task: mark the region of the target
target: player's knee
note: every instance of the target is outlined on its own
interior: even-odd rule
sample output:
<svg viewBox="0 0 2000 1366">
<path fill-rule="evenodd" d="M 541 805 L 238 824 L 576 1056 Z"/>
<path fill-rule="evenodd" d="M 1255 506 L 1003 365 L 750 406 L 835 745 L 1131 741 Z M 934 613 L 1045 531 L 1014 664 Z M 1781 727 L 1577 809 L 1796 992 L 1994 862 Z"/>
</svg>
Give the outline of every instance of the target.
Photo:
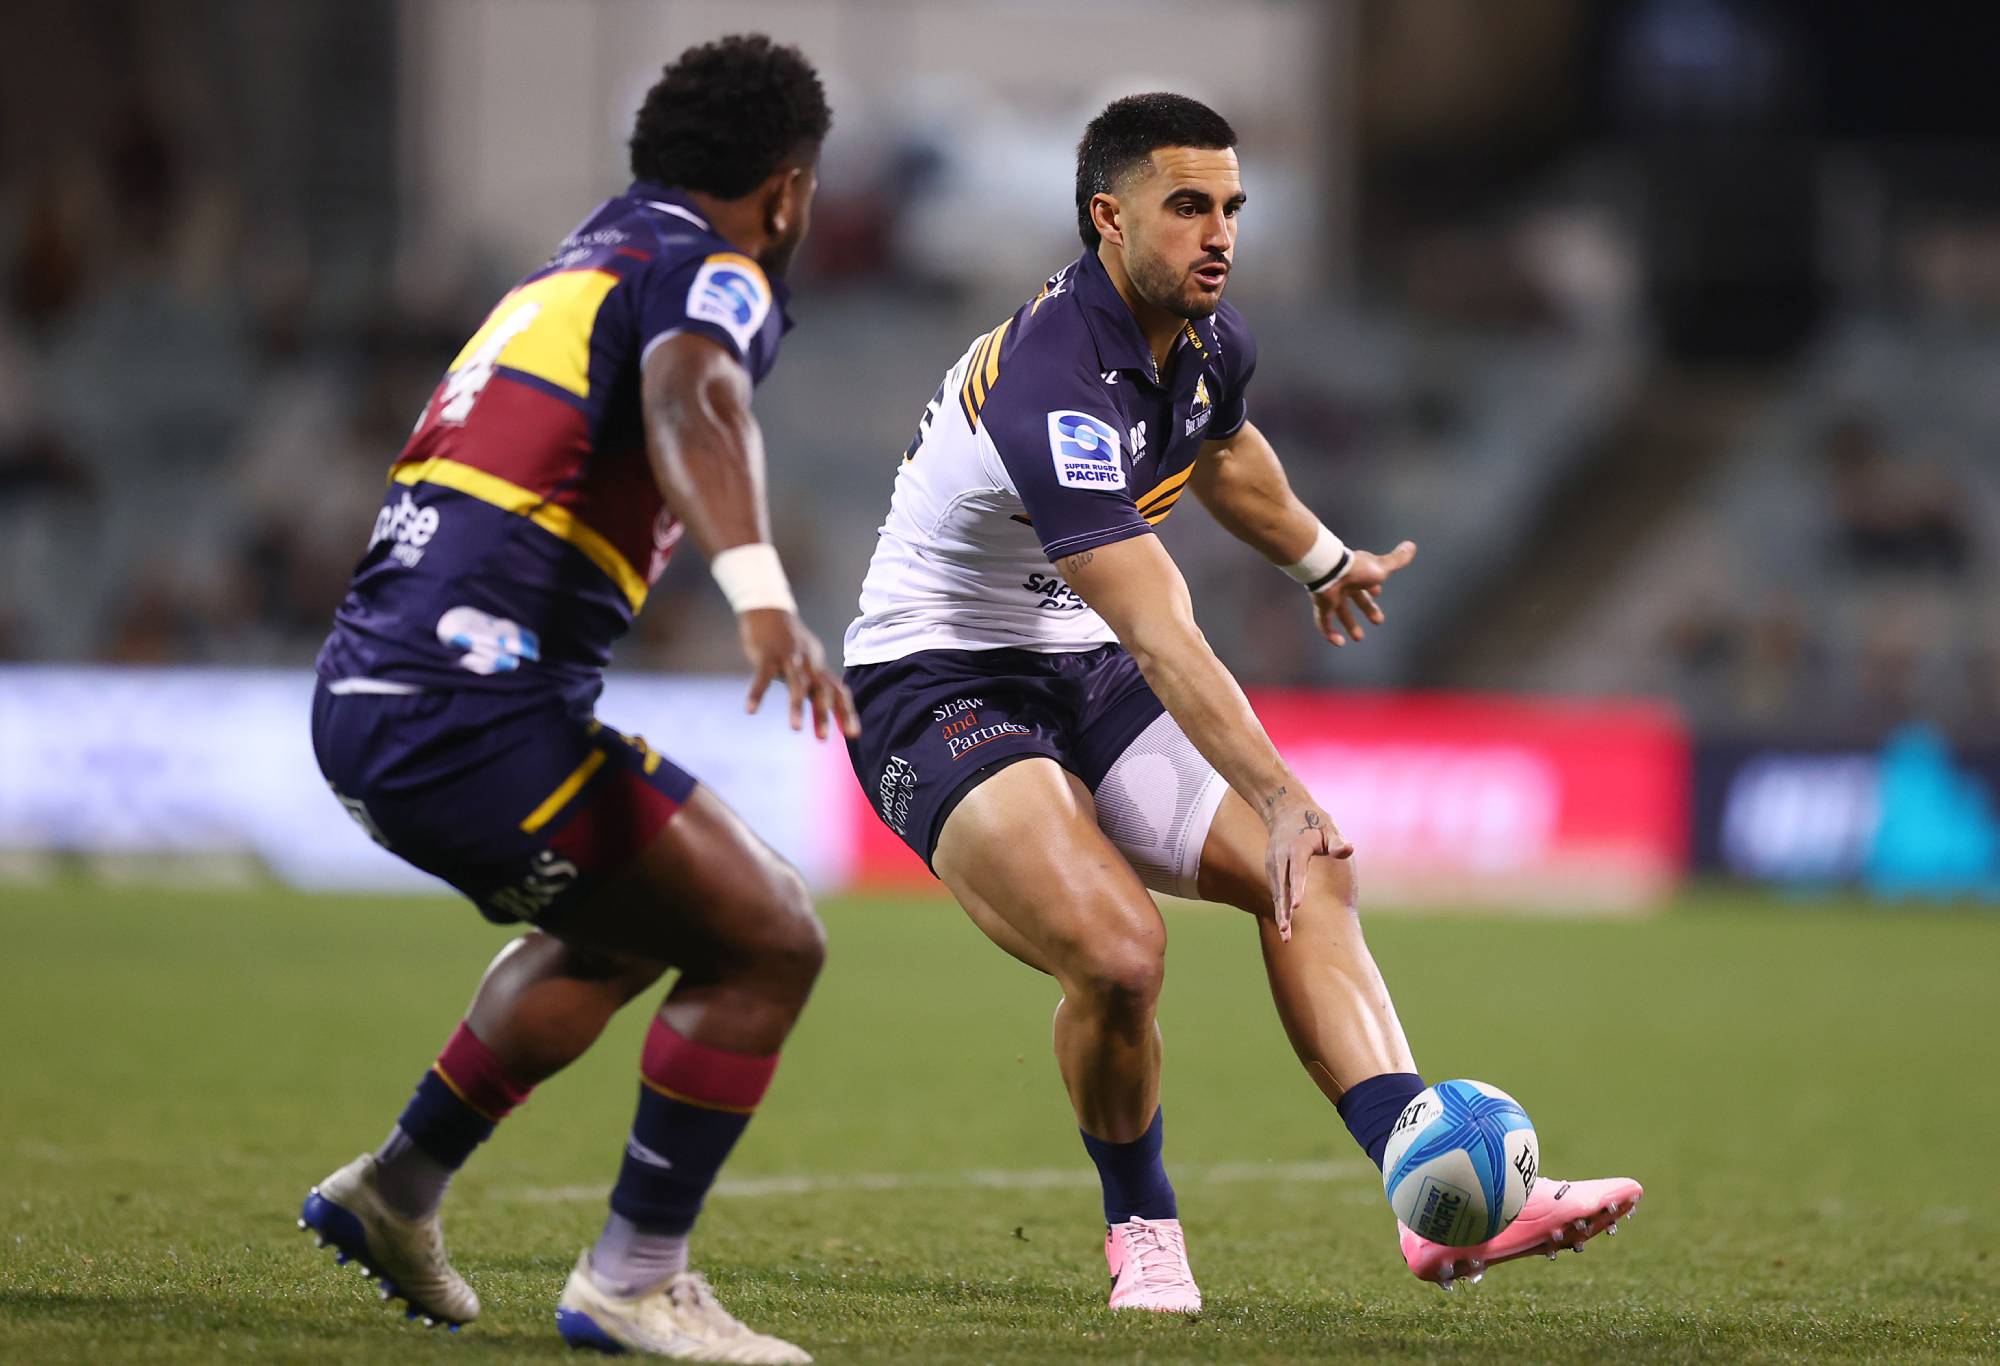
<svg viewBox="0 0 2000 1366">
<path fill-rule="evenodd" d="M 802 990 L 809 989 L 824 965 L 826 954 L 825 930 L 815 911 L 811 895 L 801 875 L 788 865 L 780 865 L 774 870 L 763 896 L 764 908 L 744 948 L 763 974 L 785 981 Z"/>
<path fill-rule="evenodd" d="M 1319 899 L 1352 915 L 1358 915 L 1358 878 L 1355 857 L 1351 855 L 1343 859 L 1327 857 L 1314 859 L 1309 867 L 1308 896 Z"/>
<path fill-rule="evenodd" d="M 1117 936 L 1085 947 L 1074 964 L 1065 992 L 1089 1000 L 1104 1015 L 1137 1022 L 1150 1019 L 1164 983 L 1165 963 L 1164 944 L 1135 936 Z"/>
</svg>

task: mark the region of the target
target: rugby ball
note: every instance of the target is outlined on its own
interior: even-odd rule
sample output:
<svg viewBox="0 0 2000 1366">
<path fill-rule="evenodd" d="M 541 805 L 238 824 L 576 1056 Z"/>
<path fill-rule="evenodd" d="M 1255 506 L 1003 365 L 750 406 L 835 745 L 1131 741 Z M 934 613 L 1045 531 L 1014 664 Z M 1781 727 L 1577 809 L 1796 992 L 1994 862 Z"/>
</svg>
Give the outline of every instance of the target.
<svg viewBox="0 0 2000 1366">
<path fill-rule="evenodd" d="M 1535 1181 L 1539 1163 L 1538 1143 L 1532 1124 L 1520 1105 L 1498 1088 L 1473 1080 L 1449 1080 L 1429 1086 L 1406 1107 L 1394 1126 L 1384 1154 L 1383 1174 L 1385 1195 L 1399 1222 L 1425 1239 L 1449 1246 L 1472 1246 L 1499 1234 L 1520 1212 Z"/>
</svg>

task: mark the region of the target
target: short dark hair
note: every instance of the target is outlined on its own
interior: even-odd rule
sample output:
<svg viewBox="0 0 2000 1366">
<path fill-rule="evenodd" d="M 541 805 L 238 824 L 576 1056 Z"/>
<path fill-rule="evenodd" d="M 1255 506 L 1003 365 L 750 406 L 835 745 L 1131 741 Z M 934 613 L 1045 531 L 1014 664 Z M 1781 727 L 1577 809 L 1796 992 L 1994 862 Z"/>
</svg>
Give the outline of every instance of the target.
<svg viewBox="0 0 2000 1366">
<path fill-rule="evenodd" d="M 629 144 L 631 169 L 635 177 L 667 187 L 696 190 L 730 200 L 748 194 L 802 148 L 816 149 L 830 129 L 831 115 L 817 73 L 797 47 L 774 44 L 766 35 L 732 35 L 685 50 L 649 90 L 636 117 Z"/>
<path fill-rule="evenodd" d="M 1223 117 L 1199 101 L 1167 91 L 1130 95 L 1112 102 L 1090 122 L 1077 148 L 1076 203 L 1079 234 L 1085 246 L 1094 250 L 1102 240 L 1091 219 L 1090 202 L 1096 194 L 1110 192 L 1115 183 L 1157 148 L 1174 146 L 1208 149 L 1235 147 L 1236 133 Z"/>
</svg>

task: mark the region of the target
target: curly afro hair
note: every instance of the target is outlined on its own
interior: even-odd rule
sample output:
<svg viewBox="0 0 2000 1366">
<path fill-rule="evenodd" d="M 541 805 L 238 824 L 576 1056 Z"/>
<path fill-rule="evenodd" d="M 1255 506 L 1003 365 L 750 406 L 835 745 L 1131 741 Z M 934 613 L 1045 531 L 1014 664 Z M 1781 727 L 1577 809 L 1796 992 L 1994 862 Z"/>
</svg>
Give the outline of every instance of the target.
<svg viewBox="0 0 2000 1366">
<path fill-rule="evenodd" d="M 730 36 L 685 50 L 649 90 L 638 113 L 629 143 L 631 170 L 636 177 L 667 187 L 695 190 L 729 200 L 746 195 L 801 149 L 816 149 L 830 129 L 831 116 L 817 72 L 796 47 L 776 45 L 764 34 Z"/>
<path fill-rule="evenodd" d="M 1079 234 L 1085 246 L 1094 250 L 1102 240 L 1092 221 L 1089 206 L 1096 193 L 1111 193 L 1116 182 L 1158 147 L 1221 149 L 1236 146 L 1236 135 L 1230 124 L 1218 113 L 1194 99 L 1164 91 L 1127 96 L 1112 102 L 1090 122 L 1077 148 L 1076 203 Z"/>
</svg>

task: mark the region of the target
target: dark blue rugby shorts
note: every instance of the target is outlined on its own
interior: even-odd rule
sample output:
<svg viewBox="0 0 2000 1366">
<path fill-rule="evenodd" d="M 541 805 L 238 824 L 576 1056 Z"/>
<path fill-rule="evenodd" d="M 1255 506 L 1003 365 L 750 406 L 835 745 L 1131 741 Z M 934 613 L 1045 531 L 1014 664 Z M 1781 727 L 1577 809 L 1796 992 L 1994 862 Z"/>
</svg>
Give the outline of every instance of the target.
<svg viewBox="0 0 2000 1366">
<path fill-rule="evenodd" d="M 436 690 L 406 695 L 332 694 L 322 679 L 313 701 L 312 736 L 321 771 L 348 812 L 378 844 L 463 892 L 488 919 L 501 923 L 542 921 L 583 895 L 598 880 L 630 863 L 689 798 L 696 780 L 638 738 L 615 731 L 557 697 L 494 696 L 471 690 Z"/>
<path fill-rule="evenodd" d="M 1126 651 L 1115 644 L 1082 651 L 1049 653 L 1018 650 L 920 651 L 893 661 L 847 667 L 844 673 L 862 722 L 862 735 L 847 744 L 856 774 L 881 820 L 929 865 L 946 817 L 969 790 L 1001 768 L 1025 758 L 1048 756 L 1095 791 L 1122 752 L 1165 711 Z"/>
</svg>

